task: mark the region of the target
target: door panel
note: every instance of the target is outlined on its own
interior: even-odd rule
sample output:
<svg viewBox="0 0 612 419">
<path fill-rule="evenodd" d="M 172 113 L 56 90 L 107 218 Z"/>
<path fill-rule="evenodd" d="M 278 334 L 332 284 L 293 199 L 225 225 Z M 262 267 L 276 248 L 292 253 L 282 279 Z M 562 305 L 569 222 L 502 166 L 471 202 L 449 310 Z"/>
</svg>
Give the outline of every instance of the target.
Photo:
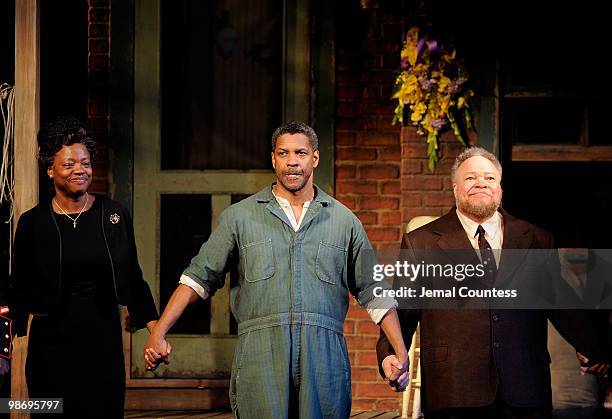
<svg viewBox="0 0 612 419">
<path fill-rule="evenodd" d="M 177 269 L 195 254 L 167 256 L 173 252 L 164 253 L 173 240 L 204 240 L 205 227 L 173 234 L 162 229 L 162 218 L 165 228 L 189 229 L 189 223 L 168 223 L 167 217 L 177 217 L 181 212 L 167 203 L 174 201 L 178 205 L 197 205 L 202 209 L 185 208 L 185 216 L 194 217 L 196 211 L 203 212 L 202 217 L 210 217 L 210 227 L 215 228 L 220 213 L 239 198 L 250 195 L 271 183 L 274 177 L 269 160 L 269 139 L 273 130 L 282 120 L 297 119 L 308 121 L 309 89 L 308 0 L 259 0 L 250 4 L 249 8 L 260 7 L 264 11 L 250 12 L 238 0 L 187 1 L 182 4 L 194 8 L 180 13 L 165 8 L 165 0 L 137 0 L 135 36 L 134 179 L 133 199 L 136 240 L 144 276 L 150 285 L 157 305 L 162 308 L 168 296 L 161 298 L 160 290 L 172 287 L 161 287 L 161 257 L 181 257 L 178 263 L 164 262 L 164 283 L 178 282 L 180 274 Z M 151 373 L 145 371 L 142 354 L 147 335 L 146 330 L 132 334 L 131 357 L 131 378 L 228 378 L 231 366 L 236 328 L 229 310 L 230 274 L 224 286 L 210 301 L 210 314 L 204 325 L 180 328 L 181 333 L 168 335 L 173 347 L 171 363 Z M 193 27 L 171 37 L 163 37 L 165 12 L 175 13 Z M 262 68 L 271 65 L 267 58 L 281 54 L 280 67 L 269 71 L 271 75 L 260 82 L 252 80 Z M 282 7 L 281 23 L 257 21 L 258 13 L 273 13 L 275 8 Z M 177 68 L 171 67 L 172 60 L 164 60 L 164 50 L 174 57 Z M 281 40 L 269 34 L 281 27 Z M 202 19 L 193 19 L 192 13 L 202 13 Z M 255 24 L 247 20 L 249 14 L 256 17 Z M 207 19 L 209 27 L 207 31 L 201 27 Z M 202 77 L 189 65 L 202 70 Z M 203 205 L 203 199 L 210 199 L 209 204 Z M 201 311 L 207 316 L 208 307 Z"/>
</svg>

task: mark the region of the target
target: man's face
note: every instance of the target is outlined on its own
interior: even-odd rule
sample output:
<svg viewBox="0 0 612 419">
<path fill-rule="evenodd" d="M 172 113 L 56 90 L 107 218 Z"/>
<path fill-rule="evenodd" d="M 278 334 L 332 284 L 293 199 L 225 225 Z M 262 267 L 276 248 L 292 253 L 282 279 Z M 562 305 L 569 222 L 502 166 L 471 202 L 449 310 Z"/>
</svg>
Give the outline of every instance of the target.
<svg viewBox="0 0 612 419">
<path fill-rule="evenodd" d="M 455 182 L 453 188 L 457 208 L 463 213 L 476 221 L 484 221 L 492 216 L 501 204 L 502 194 L 502 189 L 500 183 L 501 175 L 492 162 L 485 158 L 480 156 L 474 156 L 464 161 L 457 169 Z"/>
<path fill-rule="evenodd" d="M 272 162 L 277 178 L 277 186 L 291 193 L 295 193 L 301 190 L 307 186 L 312 186 L 313 182 L 312 176 L 314 167 L 317 167 L 319 160 L 319 150 L 312 150 L 308 137 L 303 134 L 284 134 L 278 137 L 274 151 L 272 153 Z"/>
</svg>

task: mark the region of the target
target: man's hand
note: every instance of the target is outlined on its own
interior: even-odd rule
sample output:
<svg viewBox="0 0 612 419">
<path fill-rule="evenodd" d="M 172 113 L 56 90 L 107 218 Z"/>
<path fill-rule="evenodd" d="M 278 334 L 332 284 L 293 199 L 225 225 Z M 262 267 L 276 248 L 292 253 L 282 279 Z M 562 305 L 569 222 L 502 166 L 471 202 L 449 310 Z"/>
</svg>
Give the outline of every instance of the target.
<svg viewBox="0 0 612 419">
<path fill-rule="evenodd" d="M 612 384 L 608 384 L 608 386 L 605 393 L 604 402 L 604 409 L 607 411 L 612 411 Z"/>
<path fill-rule="evenodd" d="M 196 292 L 188 286 L 180 284 L 172 295 L 162 315 L 158 321 L 154 320 L 147 323 L 150 334 L 144 349 L 144 356 L 146 363 L 146 369 L 151 371 L 155 370 L 160 363 L 169 364 L 168 358 L 172 349 L 170 343 L 166 341 L 165 337 L 167 332 L 173 326 L 184 311 L 187 306 L 200 298 Z"/>
<path fill-rule="evenodd" d="M 154 328 L 158 321 L 156 320 L 152 320 L 146 323 L 146 327 L 149 333 L 149 334 L 153 333 Z"/>
<path fill-rule="evenodd" d="M 383 361 L 382 367 L 389 384 L 395 392 L 404 391 L 410 381 L 408 354 L 398 356 L 394 355 L 387 356 Z"/>
<path fill-rule="evenodd" d="M 606 363 L 599 363 L 593 364 L 589 366 L 589 359 L 582 354 L 577 351 L 576 355 L 581 365 L 580 370 L 580 375 L 590 374 L 596 376 L 598 380 L 603 381 L 608 379 L 608 374 L 610 365 Z"/>
<path fill-rule="evenodd" d="M 154 371 L 160 363 L 169 364 L 169 358 L 172 348 L 169 342 L 167 342 L 164 336 L 158 333 L 154 328 L 148 339 L 144 351 L 144 356 L 146 363 L 146 370 Z"/>
</svg>

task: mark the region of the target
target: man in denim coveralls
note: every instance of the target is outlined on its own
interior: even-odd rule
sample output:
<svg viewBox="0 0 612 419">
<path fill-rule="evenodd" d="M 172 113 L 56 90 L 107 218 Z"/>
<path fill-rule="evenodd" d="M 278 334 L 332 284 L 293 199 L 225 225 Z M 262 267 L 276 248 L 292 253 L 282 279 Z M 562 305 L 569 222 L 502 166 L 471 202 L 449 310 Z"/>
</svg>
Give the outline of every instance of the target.
<svg viewBox="0 0 612 419">
<path fill-rule="evenodd" d="M 384 331 L 399 355 L 395 368 L 404 372 L 407 358 L 395 309 L 373 297 L 372 290 L 375 285 L 371 273 L 363 271 L 362 258 L 371 247 L 361 223 L 351 211 L 313 184 L 313 170 L 319 162 L 318 138 L 310 126 L 298 122 L 290 122 L 279 127 L 272 136 L 272 162 L 277 178 L 276 182 L 250 197 L 230 207 L 221 214 L 219 224 L 183 273 L 178 286 L 144 349 L 148 369 L 153 369 L 171 353 L 164 336 L 189 304 L 200 298 L 207 298 L 223 287 L 226 273 L 237 263 L 239 278 L 238 285 L 231 290 L 231 309 L 238 322 L 238 339 L 233 362 L 230 387 L 230 399 L 234 414 L 242 418 L 341 418 L 349 416 L 351 403 L 350 367 L 343 331 L 343 324 L 349 304 L 348 291 L 352 294 Z"/>
</svg>

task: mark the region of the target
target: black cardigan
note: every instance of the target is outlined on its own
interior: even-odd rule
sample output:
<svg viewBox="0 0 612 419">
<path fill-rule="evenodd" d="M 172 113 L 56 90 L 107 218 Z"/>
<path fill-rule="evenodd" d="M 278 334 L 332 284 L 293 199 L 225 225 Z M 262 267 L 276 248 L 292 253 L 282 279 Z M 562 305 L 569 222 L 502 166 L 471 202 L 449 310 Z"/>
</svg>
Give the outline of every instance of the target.
<svg viewBox="0 0 612 419">
<path fill-rule="evenodd" d="M 29 313 L 48 314 L 52 313 L 59 307 L 62 285 L 62 246 L 61 237 L 55 214 L 50 202 L 38 204 L 20 217 L 15 236 L 12 277 L 10 283 L 10 312 L 15 321 L 14 333 L 21 336 L 26 334 Z M 137 258 L 132 219 L 127 209 L 117 202 L 101 196 L 95 196 L 101 205 L 101 226 L 110 264 L 117 303 L 128 307 L 132 330 L 144 328 L 148 322 L 159 318 L 149 286 L 144 280 Z"/>
</svg>

